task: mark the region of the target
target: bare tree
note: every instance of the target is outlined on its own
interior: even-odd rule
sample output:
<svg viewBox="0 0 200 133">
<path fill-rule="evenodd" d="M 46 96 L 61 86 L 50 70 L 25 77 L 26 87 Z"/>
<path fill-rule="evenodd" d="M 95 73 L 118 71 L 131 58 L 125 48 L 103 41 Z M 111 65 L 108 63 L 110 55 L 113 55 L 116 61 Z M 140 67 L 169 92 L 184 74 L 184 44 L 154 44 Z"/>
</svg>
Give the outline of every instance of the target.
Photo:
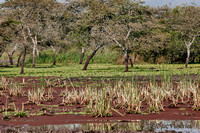
<svg viewBox="0 0 200 133">
<path fill-rule="evenodd" d="M 188 64 L 190 56 L 190 52 L 191 46 L 194 42 L 197 36 L 198 37 L 199 37 L 199 33 L 193 37 L 189 42 L 185 41 L 185 45 L 187 49 L 187 56 L 185 64 L 186 69 L 188 66 Z"/>
</svg>

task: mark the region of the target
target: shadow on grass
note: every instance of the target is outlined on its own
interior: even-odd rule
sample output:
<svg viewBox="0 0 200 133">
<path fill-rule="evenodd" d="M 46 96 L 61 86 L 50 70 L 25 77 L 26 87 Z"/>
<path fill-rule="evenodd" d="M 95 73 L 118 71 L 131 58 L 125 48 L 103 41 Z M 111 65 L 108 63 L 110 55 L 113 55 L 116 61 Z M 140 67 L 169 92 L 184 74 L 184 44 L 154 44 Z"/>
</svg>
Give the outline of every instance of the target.
<svg viewBox="0 0 200 133">
<path fill-rule="evenodd" d="M 159 72 L 164 71 L 166 72 L 170 70 L 166 70 L 154 68 L 152 67 L 153 68 L 138 67 L 132 67 L 134 68 L 129 67 L 129 71 L 127 72 L 156 72 L 161 71 Z M 117 72 L 115 71 L 120 72 L 124 72 L 125 68 L 121 67 L 115 67 L 111 68 L 113 67 L 110 67 L 106 68 L 90 68 L 86 70 L 91 72 L 94 71 L 98 72 L 101 71 L 114 71 Z"/>
<path fill-rule="evenodd" d="M 6 65 L 0 65 L 1 68 L 14 68 L 14 66 Z"/>
<path fill-rule="evenodd" d="M 0 74 L 0 77 L 14 77 L 18 75 L 19 74 Z"/>
<path fill-rule="evenodd" d="M 42 67 L 35 67 L 36 69 L 45 68 L 55 68 L 53 66 L 49 66 L 45 67 L 41 66 Z"/>
<path fill-rule="evenodd" d="M 43 72 L 40 71 L 38 72 L 34 72 L 34 74 L 38 74 L 47 73 L 63 73 L 63 71 L 49 71 L 45 72 L 41 71 Z M 28 73 L 30 73 L 29 71 Z"/>
<path fill-rule="evenodd" d="M 39 66 L 35 67 L 35 69 L 46 68 L 54 68 L 54 66 Z M 33 68 L 34 69 L 32 66 L 25 66 L 25 68 Z"/>
</svg>

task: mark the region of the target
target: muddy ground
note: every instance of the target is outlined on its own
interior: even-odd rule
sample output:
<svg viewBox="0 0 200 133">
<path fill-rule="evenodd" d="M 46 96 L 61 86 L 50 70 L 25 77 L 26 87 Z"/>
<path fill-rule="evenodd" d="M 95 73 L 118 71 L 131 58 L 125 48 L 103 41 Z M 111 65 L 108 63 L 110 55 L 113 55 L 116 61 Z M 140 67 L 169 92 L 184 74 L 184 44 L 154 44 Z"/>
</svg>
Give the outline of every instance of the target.
<svg viewBox="0 0 200 133">
<path fill-rule="evenodd" d="M 29 101 L 27 95 L 28 90 L 32 90 L 35 88 L 43 86 L 44 78 L 41 77 L 6 77 L 10 84 L 12 82 L 17 83 L 22 87 L 25 92 L 24 96 L 16 97 L 18 96 L 9 96 L 8 92 L 4 90 L 1 90 L 0 101 L 0 109 L 1 113 L 0 118 L 0 125 L 23 125 L 27 124 L 32 126 L 49 125 L 73 124 L 78 123 L 98 123 L 121 122 L 129 122 L 132 120 L 200 120 L 200 111 L 195 111 L 190 107 L 193 106 L 189 103 L 183 104 L 180 102 L 176 108 L 169 106 L 169 103 L 165 103 L 164 110 L 158 113 L 130 114 L 126 114 L 125 110 L 119 108 L 119 112 L 125 116 L 120 115 L 114 111 L 112 112 L 113 116 L 111 117 L 102 117 L 104 118 L 97 117 L 93 117 L 89 114 L 85 113 L 85 106 L 79 105 L 65 105 L 61 104 L 64 97 L 60 96 L 61 91 L 65 90 L 67 87 L 63 86 L 64 80 L 69 85 L 68 89 L 72 89 L 71 84 L 73 84 L 76 89 L 84 88 L 86 85 L 93 84 L 100 84 L 102 79 L 110 83 L 115 82 L 122 79 L 127 81 L 130 80 L 145 82 L 151 81 L 151 77 L 137 77 L 121 77 L 117 78 L 109 77 L 83 77 L 77 78 L 63 79 L 60 77 L 45 77 L 45 79 L 51 81 L 53 90 L 53 99 L 48 101 L 41 101 L 40 105 L 32 104 L 27 101 Z M 14 108 L 17 108 L 19 111 L 22 110 L 22 102 L 24 105 L 24 111 L 28 112 L 28 117 L 15 117 L 13 116 L 8 118 L 4 118 L 3 113 L 5 114 L 5 108 L 12 113 Z M 186 76 L 172 76 L 171 81 L 175 82 L 179 81 L 184 78 L 190 80 L 196 81 L 200 79 L 198 75 L 190 75 Z M 163 81 L 162 77 L 157 76 L 155 80 L 156 82 Z"/>
</svg>

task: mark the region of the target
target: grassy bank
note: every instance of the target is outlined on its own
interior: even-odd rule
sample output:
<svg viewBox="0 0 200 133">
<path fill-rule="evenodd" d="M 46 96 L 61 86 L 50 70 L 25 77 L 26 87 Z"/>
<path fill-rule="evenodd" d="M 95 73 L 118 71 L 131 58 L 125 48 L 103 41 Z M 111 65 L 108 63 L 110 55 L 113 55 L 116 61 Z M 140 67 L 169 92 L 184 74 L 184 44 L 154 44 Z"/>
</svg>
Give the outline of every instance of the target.
<svg viewBox="0 0 200 133">
<path fill-rule="evenodd" d="M 146 64 L 134 65 L 134 67 L 129 69 L 131 71 L 129 72 L 124 72 L 124 65 L 114 65 L 110 63 L 108 64 L 89 64 L 88 69 L 89 70 L 83 71 L 83 69 L 82 71 L 83 65 L 75 64 L 76 63 L 71 63 L 66 65 L 60 64 L 55 65 L 57 66 L 53 66 L 50 64 L 36 64 L 36 68 L 31 68 L 31 64 L 27 65 L 25 69 L 25 73 L 24 75 L 20 75 L 20 68 L 10 67 L 4 68 L 6 67 L 1 67 L 0 70 L 0 76 L 33 76 L 31 77 L 40 76 L 53 76 L 70 77 L 91 76 L 106 76 L 104 77 L 111 76 L 132 76 L 137 75 L 144 76 L 165 75 L 179 75 L 196 74 L 200 74 L 200 64 L 191 64 L 190 63 L 189 68 L 184 68 L 184 64 L 157 64 L 159 65 L 153 64 Z"/>
</svg>

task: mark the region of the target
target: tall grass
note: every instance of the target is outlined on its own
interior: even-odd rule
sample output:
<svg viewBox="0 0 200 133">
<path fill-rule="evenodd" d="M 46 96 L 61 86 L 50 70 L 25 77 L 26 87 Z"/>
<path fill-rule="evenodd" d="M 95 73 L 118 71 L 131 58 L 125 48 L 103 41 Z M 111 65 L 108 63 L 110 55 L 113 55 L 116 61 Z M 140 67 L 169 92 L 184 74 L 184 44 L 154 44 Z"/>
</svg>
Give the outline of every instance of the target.
<svg viewBox="0 0 200 133">
<path fill-rule="evenodd" d="M 59 63 L 65 63 L 63 64 L 70 63 L 79 63 L 80 61 L 81 56 L 81 52 L 80 51 L 70 50 L 71 51 L 60 53 L 56 53 L 56 62 Z M 117 60 L 118 57 L 119 59 L 119 55 L 114 51 L 112 52 L 105 52 L 103 53 L 99 52 L 92 58 L 91 63 L 112 63 Z M 39 63 L 52 63 L 53 61 L 53 51 L 51 50 L 45 50 L 40 53 L 39 57 L 36 58 L 36 62 Z M 85 62 L 92 51 L 89 51 L 85 53 L 84 61 L 82 62 Z M 30 55 L 27 60 L 26 64 L 32 63 L 32 58 Z"/>
<path fill-rule="evenodd" d="M 178 107 L 177 104 L 184 104 L 188 103 L 193 104 L 192 108 L 195 110 L 200 110 L 199 84 L 191 82 L 180 82 L 176 83 L 170 82 L 154 83 L 144 84 L 142 85 L 135 82 L 131 83 L 126 81 L 120 81 L 114 85 L 107 85 L 103 84 L 100 88 L 96 87 L 70 91 L 66 90 L 65 92 L 62 92 L 63 98 L 63 102 L 66 104 L 77 104 L 86 105 L 88 110 L 92 115 L 96 117 L 100 116 L 101 117 L 105 117 L 112 116 L 112 111 L 114 111 L 121 115 L 123 115 L 116 109 L 124 109 L 127 114 L 138 114 L 146 112 L 149 113 L 159 113 L 160 111 L 164 111 L 164 106 L 173 107 Z M 144 104 L 147 105 L 144 111 Z M 166 104 L 167 101 L 167 106 Z"/>
</svg>

